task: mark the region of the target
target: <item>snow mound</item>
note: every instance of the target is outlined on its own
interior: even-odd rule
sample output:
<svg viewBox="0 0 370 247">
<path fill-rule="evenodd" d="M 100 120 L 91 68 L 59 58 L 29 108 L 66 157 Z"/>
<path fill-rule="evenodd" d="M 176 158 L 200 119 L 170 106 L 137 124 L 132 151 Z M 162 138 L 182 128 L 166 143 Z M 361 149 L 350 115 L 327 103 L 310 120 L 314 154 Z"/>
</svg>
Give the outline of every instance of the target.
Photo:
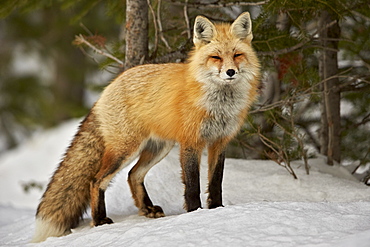
<svg viewBox="0 0 370 247">
<path fill-rule="evenodd" d="M 122 170 L 115 178 L 106 194 L 107 213 L 114 220 L 115 224 L 89 228 L 90 214 L 86 214 L 85 219 L 70 235 L 58 238 L 50 238 L 38 245 L 43 246 L 214 246 L 367 246 L 370 241 L 370 188 L 353 179 L 351 175 L 339 166 L 327 167 L 323 157 L 309 160 L 311 174 L 306 176 L 302 161 L 293 162 L 293 167 L 299 178 L 295 180 L 285 169 L 270 161 L 226 159 L 223 189 L 224 207 L 210 210 L 204 208 L 187 214 L 183 209 L 183 188 L 177 150 L 176 146 L 165 159 L 148 173 L 146 181 L 147 190 L 154 203 L 162 206 L 167 216 L 159 219 L 149 219 L 138 216 L 126 181 L 128 172 L 132 165 Z M 22 246 L 27 244 L 33 234 L 35 210 L 43 191 L 33 188 L 26 194 L 21 186 L 32 181 L 46 185 L 76 130 L 78 125 L 77 121 L 70 121 L 55 129 L 44 132 L 36 136 L 18 148 L 0 157 L 0 246 Z M 202 201 L 206 202 L 207 167 L 205 154 L 201 166 Z"/>
</svg>

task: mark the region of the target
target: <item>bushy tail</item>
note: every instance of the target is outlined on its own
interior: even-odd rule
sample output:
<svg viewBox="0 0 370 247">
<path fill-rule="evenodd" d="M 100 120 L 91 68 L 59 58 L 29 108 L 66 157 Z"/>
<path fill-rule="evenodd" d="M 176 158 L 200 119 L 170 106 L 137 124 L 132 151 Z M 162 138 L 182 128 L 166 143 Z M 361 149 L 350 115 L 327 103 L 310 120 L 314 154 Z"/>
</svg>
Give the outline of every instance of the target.
<svg viewBox="0 0 370 247">
<path fill-rule="evenodd" d="M 90 201 L 90 184 L 99 168 L 104 150 L 104 144 L 103 139 L 99 131 L 99 125 L 92 110 L 82 123 L 70 146 L 67 151 L 63 160 L 60 164 L 49 183 L 38 207 L 36 215 L 36 225 L 34 237 L 31 242 L 40 242 L 51 236 L 57 237 L 69 234 L 71 229 L 77 226 Z"/>
</svg>

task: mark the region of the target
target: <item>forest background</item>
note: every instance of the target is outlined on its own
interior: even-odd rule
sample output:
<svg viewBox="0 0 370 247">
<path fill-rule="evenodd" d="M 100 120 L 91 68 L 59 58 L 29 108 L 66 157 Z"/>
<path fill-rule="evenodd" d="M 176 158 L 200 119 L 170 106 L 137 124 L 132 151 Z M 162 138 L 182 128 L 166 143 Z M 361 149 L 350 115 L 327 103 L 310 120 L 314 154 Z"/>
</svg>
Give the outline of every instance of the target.
<svg viewBox="0 0 370 247">
<path fill-rule="evenodd" d="M 294 1 L 272 0 L 268 1 L 162 0 L 146 0 L 108 1 L 94 0 L 22 1 L 2 0 L 0 7 L 0 155 L 22 143 L 24 139 L 39 129 L 50 128 L 66 120 L 84 116 L 97 98 L 102 89 L 119 73 L 135 65 L 146 63 L 184 62 L 192 46 L 192 27 L 196 15 L 202 15 L 214 21 L 233 21 L 241 12 L 250 11 L 253 21 L 253 45 L 262 63 L 263 77 L 261 84 L 261 97 L 252 110 L 241 132 L 228 148 L 228 157 L 271 159 L 283 166 L 295 177 L 295 172 L 290 166 L 291 160 L 306 159 L 318 152 L 326 156 L 328 165 L 343 163 L 353 172 L 361 170 L 360 180 L 369 184 L 370 176 L 370 4 L 368 0 L 316 0 Z"/>
</svg>

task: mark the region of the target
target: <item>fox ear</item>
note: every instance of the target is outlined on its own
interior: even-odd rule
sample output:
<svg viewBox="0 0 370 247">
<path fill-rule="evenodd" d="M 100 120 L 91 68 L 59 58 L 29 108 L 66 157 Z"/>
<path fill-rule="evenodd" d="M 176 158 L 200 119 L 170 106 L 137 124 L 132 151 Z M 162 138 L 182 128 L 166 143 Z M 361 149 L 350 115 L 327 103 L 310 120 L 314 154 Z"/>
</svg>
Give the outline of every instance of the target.
<svg viewBox="0 0 370 247">
<path fill-rule="evenodd" d="M 195 46 L 198 46 L 202 44 L 202 43 L 206 44 L 210 42 L 214 36 L 215 31 L 215 27 L 212 22 L 211 22 L 206 18 L 201 16 L 197 16 L 195 20 L 193 41 Z"/>
<path fill-rule="evenodd" d="M 252 30 L 252 23 L 251 21 L 249 12 L 244 12 L 233 22 L 230 28 L 231 33 L 236 36 L 236 37 L 249 42 L 253 39 Z"/>
</svg>

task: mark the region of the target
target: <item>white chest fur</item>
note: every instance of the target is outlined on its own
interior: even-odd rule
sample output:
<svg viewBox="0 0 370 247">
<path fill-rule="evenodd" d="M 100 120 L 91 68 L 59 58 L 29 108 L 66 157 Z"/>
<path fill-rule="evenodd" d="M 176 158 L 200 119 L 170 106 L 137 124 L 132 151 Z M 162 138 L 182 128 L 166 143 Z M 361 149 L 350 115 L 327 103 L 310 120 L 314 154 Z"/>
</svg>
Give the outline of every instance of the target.
<svg viewBox="0 0 370 247">
<path fill-rule="evenodd" d="M 210 117 L 204 120 L 201 126 L 201 136 L 210 142 L 223 137 L 233 135 L 238 131 L 241 111 L 248 107 L 248 84 L 239 83 L 235 84 L 215 85 L 215 84 L 204 86 L 205 95 L 202 101 L 202 104 L 206 109 Z"/>
</svg>

